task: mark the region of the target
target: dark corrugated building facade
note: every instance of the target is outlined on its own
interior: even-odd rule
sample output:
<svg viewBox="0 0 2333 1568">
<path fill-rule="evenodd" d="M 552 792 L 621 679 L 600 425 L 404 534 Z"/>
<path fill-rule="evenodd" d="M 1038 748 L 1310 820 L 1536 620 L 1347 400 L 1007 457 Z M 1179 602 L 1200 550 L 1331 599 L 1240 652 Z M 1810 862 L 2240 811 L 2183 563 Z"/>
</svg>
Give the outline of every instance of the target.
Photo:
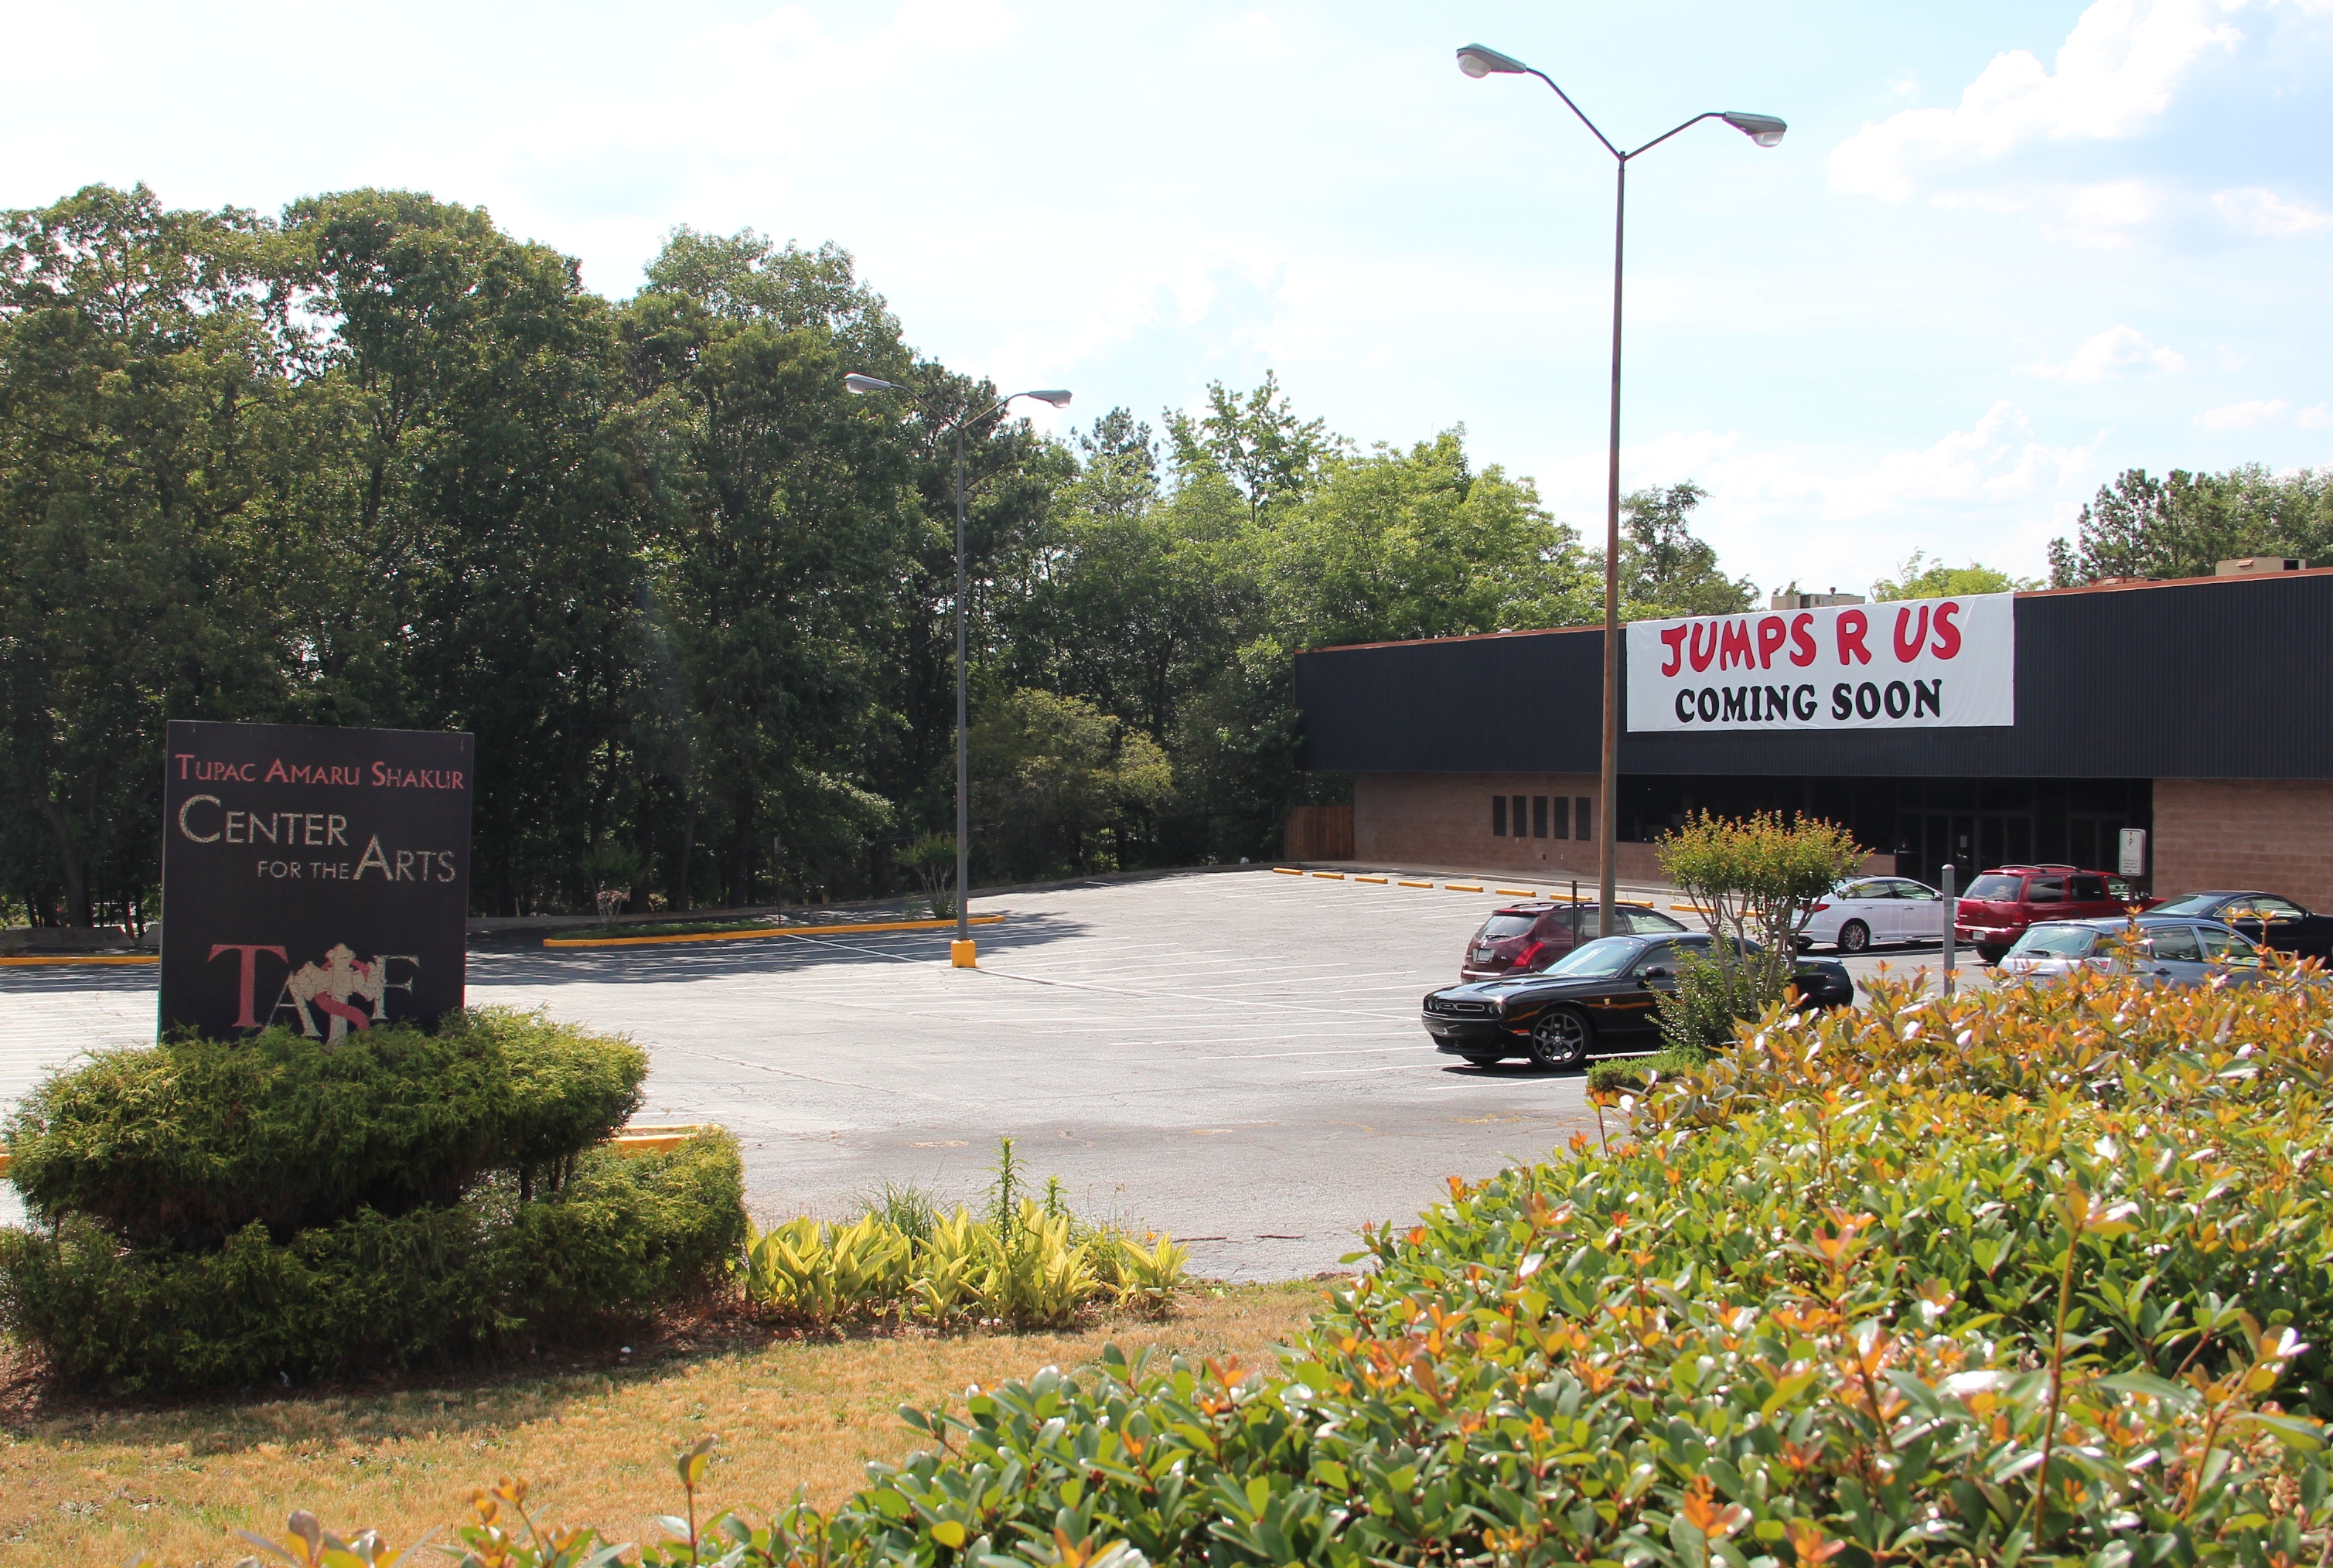
<svg viewBox="0 0 2333 1568">
<path fill-rule="evenodd" d="M 1948 861 L 1965 876 L 1993 865 L 2036 859 L 2114 870 L 2123 828 L 2149 834 L 2143 880 L 2158 894 L 2211 887 L 2261 888 L 2333 909 L 2333 569 L 2048 590 L 2015 596 L 2014 723 L 1973 728 L 1622 732 L 1616 819 L 1623 878 L 1654 877 L 1650 841 L 1691 811 L 1799 810 L 1848 825 L 1881 866 L 1933 882 Z M 1354 854 L 1359 860 L 1594 875 L 1603 636 L 1598 627 L 1320 649 L 1298 655 L 1294 674 L 1309 770 L 1354 775 Z"/>
</svg>

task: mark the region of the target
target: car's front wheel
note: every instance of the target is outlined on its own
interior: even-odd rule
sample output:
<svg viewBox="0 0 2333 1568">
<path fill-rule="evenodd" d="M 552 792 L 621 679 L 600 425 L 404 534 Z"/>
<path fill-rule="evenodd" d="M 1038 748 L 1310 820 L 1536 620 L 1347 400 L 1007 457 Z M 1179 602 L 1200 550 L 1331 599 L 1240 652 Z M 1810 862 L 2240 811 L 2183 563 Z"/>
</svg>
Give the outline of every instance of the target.
<svg viewBox="0 0 2333 1568">
<path fill-rule="evenodd" d="M 1592 1038 L 1590 1027 L 1585 1018 L 1568 1009 L 1550 1009 L 1533 1026 L 1531 1037 L 1531 1058 L 1538 1066 L 1550 1068 L 1573 1068 L 1582 1066 L 1589 1058 Z"/>
<path fill-rule="evenodd" d="M 1868 926 L 1863 922 L 1850 920 L 1841 926 L 1837 942 L 1838 950 L 1846 953 L 1857 953 L 1867 950 L 1870 944 L 1871 935 Z"/>
</svg>

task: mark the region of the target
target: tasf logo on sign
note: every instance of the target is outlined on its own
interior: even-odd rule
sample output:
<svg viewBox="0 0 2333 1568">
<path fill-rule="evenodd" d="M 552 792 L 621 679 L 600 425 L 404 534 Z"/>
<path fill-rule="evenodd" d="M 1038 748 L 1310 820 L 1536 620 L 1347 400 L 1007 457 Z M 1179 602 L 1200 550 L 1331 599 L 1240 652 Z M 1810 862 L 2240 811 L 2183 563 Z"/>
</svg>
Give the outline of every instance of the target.
<svg viewBox="0 0 2333 1568">
<path fill-rule="evenodd" d="M 1627 730 L 1634 732 L 1714 730 L 1824 730 L 2007 726 L 2014 723 L 2014 595 L 2002 594 L 1632 624 L 1626 627 Z"/>
</svg>

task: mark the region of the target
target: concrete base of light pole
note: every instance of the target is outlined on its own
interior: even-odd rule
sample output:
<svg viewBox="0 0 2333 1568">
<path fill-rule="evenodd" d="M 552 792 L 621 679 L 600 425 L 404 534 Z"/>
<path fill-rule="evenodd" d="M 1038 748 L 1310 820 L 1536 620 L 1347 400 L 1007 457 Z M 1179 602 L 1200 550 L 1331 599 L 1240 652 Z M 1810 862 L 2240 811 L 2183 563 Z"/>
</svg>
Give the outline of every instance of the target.
<svg viewBox="0 0 2333 1568">
<path fill-rule="evenodd" d="M 951 965 L 956 968 L 976 968 L 976 942 L 973 940 L 955 940 L 950 942 Z"/>
</svg>

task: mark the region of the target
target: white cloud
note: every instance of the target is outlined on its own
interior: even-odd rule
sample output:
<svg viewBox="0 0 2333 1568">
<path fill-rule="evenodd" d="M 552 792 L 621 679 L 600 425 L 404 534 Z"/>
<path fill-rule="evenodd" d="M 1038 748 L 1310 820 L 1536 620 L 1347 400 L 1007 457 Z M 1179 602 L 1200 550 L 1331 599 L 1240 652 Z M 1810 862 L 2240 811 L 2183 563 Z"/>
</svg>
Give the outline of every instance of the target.
<svg viewBox="0 0 2333 1568">
<path fill-rule="evenodd" d="M 2066 386 L 2093 386 L 2117 378 L 2127 369 L 2148 368 L 2173 374 L 2184 368 L 2185 358 L 2175 349 L 2153 343 L 2136 329 L 2126 324 L 2110 328 L 2082 341 L 2062 365 L 2042 361 L 2021 367 L 2024 372 Z"/>
<path fill-rule="evenodd" d="M 2333 224 L 2333 216 L 2303 201 L 2287 199 L 2264 187 L 2234 187 L 2214 193 L 2211 201 L 2229 225 L 2243 234 L 2263 237 L 2282 237 L 2316 231 Z"/>
<path fill-rule="evenodd" d="M 2333 424 L 2333 410 L 2325 403 L 2320 403 L 2300 411 L 2295 419 L 2295 424 L 2301 428 L 2323 428 Z"/>
<path fill-rule="evenodd" d="M 2058 53 L 2054 74 L 2027 50 L 1998 53 L 1965 90 L 1954 109 L 1910 109 L 1864 127 L 1832 150 L 1829 165 L 1831 189 L 1900 202 L 2037 139 L 2121 138 L 2133 135 L 2167 107 L 2187 70 L 2208 50 L 2231 48 L 2242 34 L 2218 18 L 2242 0 L 2097 0 L 2082 14 Z"/>
<path fill-rule="evenodd" d="M 2209 430 L 2227 430 L 2247 428 L 2279 422 L 2291 406 L 2285 399 L 2252 399 L 2207 410 L 2196 416 L 2195 424 Z"/>
<path fill-rule="evenodd" d="M 2015 405 L 2001 400 L 1968 428 L 1952 430 L 1924 447 L 1875 455 L 1830 448 L 1753 446 L 1736 432 L 1671 431 L 1623 449 L 1623 483 L 1630 489 L 1694 479 L 1711 492 L 1697 521 L 1730 571 L 1749 571 L 1761 581 L 1857 584 L 1890 570 L 1915 547 L 1958 560 L 1973 556 L 2009 570 L 2038 572 L 2043 546 L 2085 499 L 2106 432 L 2083 444 L 2062 445 L 2044 442 Z M 1584 451 L 1541 466 L 1544 494 L 1558 515 L 1593 533 L 1602 519 L 1604 458 Z"/>
</svg>

